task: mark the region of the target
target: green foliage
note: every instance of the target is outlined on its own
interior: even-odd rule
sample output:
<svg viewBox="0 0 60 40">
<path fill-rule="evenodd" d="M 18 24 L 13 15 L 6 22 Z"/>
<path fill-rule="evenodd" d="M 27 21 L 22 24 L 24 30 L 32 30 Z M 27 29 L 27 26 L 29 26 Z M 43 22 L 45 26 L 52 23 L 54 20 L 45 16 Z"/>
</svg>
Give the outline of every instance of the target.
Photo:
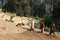
<svg viewBox="0 0 60 40">
<path fill-rule="evenodd" d="M 16 9 L 16 12 L 17 16 L 23 16 L 24 14 L 24 13 L 23 9 L 20 5 L 19 8 Z"/>
<path fill-rule="evenodd" d="M 15 12 L 17 14 L 17 16 L 36 16 L 36 15 L 40 17 L 42 15 L 43 16 L 45 14 L 45 7 L 44 4 L 42 4 L 40 2 L 38 3 L 38 0 L 36 0 L 32 2 L 32 0 L 27 0 L 25 1 L 25 0 L 8 0 L 7 3 L 3 6 L 3 10 L 5 12 L 7 11 L 7 12 Z M 41 14 L 41 13 L 43 13 Z M 38 4 L 37 3 L 38 3 Z M 39 4 L 39 5 L 38 4 Z"/>
<path fill-rule="evenodd" d="M 36 25 L 36 28 L 40 29 L 40 24 L 38 22 Z"/>
<path fill-rule="evenodd" d="M 0 8 L 2 8 L 2 4 L 0 4 Z"/>
<path fill-rule="evenodd" d="M 14 0 L 9 0 L 7 4 L 4 4 L 6 5 L 2 7 L 4 8 L 2 8 L 4 12 L 8 11 L 9 12 L 15 12 L 16 10 L 15 9 L 15 5 Z"/>
<path fill-rule="evenodd" d="M 39 13 L 37 13 L 39 17 L 44 17 L 45 13 L 46 14 L 45 10 L 45 6 L 46 5 L 43 4 L 39 5 L 38 12 Z"/>
<path fill-rule="evenodd" d="M 39 19 L 41 18 L 36 15 L 36 17 L 33 18 L 40 20 Z"/>
<path fill-rule="evenodd" d="M 50 30 L 51 29 L 46 26 L 44 30 L 45 31 L 49 32 Z"/>
<path fill-rule="evenodd" d="M 57 31 L 60 32 L 60 21 L 57 25 Z"/>
<path fill-rule="evenodd" d="M 57 31 L 60 32 L 60 25 L 57 25 Z"/>
<path fill-rule="evenodd" d="M 47 26 L 50 27 L 53 21 L 53 19 L 49 16 L 45 16 L 44 21 Z"/>
</svg>

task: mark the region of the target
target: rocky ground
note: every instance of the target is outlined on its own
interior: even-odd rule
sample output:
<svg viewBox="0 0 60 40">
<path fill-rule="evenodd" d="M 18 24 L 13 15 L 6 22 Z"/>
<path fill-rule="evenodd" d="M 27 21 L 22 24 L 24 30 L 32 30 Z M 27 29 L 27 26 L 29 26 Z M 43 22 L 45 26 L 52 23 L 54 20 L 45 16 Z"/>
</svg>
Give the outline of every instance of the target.
<svg viewBox="0 0 60 40">
<path fill-rule="evenodd" d="M 0 12 L 0 40 L 60 40 L 60 36 L 53 36 L 53 35 L 48 35 L 47 33 L 46 34 L 44 33 L 43 35 L 42 33 L 38 32 L 38 29 L 37 30 L 35 30 L 35 32 L 27 30 L 27 28 L 29 28 L 26 24 L 25 26 L 16 26 L 17 23 L 20 21 L 21 22 L 20 20 L 22 19 L 22 22 L 26 22 L 27 23 L 27 21 L 29 20 L 28 18 L 26 19 L 26 17 L 20 18 L 20 17 L 12 19 L 14 20 L 14 23 L 13 22 L 8 22 L 8 21 L 6 21 L 7 18 L 8 20 L 10 19 L 10 16 L 6 15 L 4 13 L 1 14 Z M 5 15 L 5 18 L 4 15 Z M 20 19 L 19 18 L 20 18 Z M 17 20 L 18 19 L 18 20 Z M 25 20 L 24 19 L 25 19 Z M 27 20 L 27 21 L 26 21 Z"/>
</svg>

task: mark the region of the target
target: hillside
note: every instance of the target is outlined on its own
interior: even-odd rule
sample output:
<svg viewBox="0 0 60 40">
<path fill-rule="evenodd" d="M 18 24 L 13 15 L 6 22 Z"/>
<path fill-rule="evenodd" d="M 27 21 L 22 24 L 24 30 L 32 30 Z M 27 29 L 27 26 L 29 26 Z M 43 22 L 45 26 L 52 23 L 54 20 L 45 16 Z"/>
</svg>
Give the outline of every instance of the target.
<svg viewBox="0 0 60 40">
<path fill-rule="evenodd" d="M 16 26 L 16 24 L 20 23 L 20 22 L 28 22 L 28 18 L 25 17 L 19 17 L 17 18 L 15 17 L 13 20 L 16 20 L 14 22 L 8 22 L 8 21 L 6 21 L 6 19 L 9 19 L 10 16 L 9 15 L 5 15 L 4 13 L 2 14 L 0 13 L 0 40 L 60 40 L 60 36 L 52 36 L 52 35 L 48 35 L 48 34 L 41 34 L 41 33 L 38 33 L 38 30 L 36 30 L 36 32 L 29 31 L 26 29 L 25 28 L 31 28 L 29 26 L 25 24 L 24 26 Z M 22 19 L 22 21 L 20 21 Z M 26 19 L 24 20 L 24 19 Z M 35 21 L 37 21 L 35 20 Z M 3 15 L 4 15 L 4 16 Z M 8 16 L 9 16 L 9 17 Z M 18 19 L 18 20 L 17 19 Z M 30 19 L 29 19 L 30 20 Z M 27 20 L 27 21 L 26 20 Z M 20 22 L 19 22 L 20 21 Z"/>
<path fill-rule="evenodd" d="M 60 40 L 60 37 L 57 37 L 56 35 L 56 37 L 43 34 L 34 32 L 27 31 L 25 32 L 20 34 L 20 33 L 8 34 L 4 35 L 0 34 L 0 40 Z"/>
</svg>

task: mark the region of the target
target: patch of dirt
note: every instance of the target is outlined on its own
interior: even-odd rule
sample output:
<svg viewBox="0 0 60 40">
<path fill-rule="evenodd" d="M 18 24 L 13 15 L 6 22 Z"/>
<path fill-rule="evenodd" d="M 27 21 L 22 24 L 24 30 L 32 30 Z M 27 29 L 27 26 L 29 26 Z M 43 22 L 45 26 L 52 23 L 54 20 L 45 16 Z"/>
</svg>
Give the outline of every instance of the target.
<svg viewBox="0 0 60 40">
<path fill-rule="evenodd" d="M 60 40 L 60 37 L 56 36 L 57 37 L 51 36 L 50 36 L 43 34 L 35 32 L 25 31 L 27 32 L 25 32 L 21 34 L 20 33 L 12 34 L 0 35 L 0 40 Z"/>
<path fill-rule="evenodd" d="M 0 19 L 0 34 L 5 34 L 16 33 L 21 33 L 26 31 L 28 31 L 20 27 L 18 27 L 13 23 L 4 21 Z"/>
</svg>

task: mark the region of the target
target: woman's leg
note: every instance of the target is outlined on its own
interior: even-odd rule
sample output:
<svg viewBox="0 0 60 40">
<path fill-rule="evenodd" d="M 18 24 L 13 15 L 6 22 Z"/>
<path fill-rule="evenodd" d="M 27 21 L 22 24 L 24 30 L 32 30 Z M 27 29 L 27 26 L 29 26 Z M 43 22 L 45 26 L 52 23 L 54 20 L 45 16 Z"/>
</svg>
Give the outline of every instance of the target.
<svg viewBox="0 0 60 40">
<path fill-rule="evenodd" d="M 44 27 L 42 30 L 42 33 L 44 33 Z"/>
<path fill-rule="evenodd" d="M 53 33 L 55 35 L 56 35 L 54 30 Z"/>
<path fill-rule="evenodd" d="M 53 33 L 53 31 L 50 31 L 49 35 Z"/>
</svg>

